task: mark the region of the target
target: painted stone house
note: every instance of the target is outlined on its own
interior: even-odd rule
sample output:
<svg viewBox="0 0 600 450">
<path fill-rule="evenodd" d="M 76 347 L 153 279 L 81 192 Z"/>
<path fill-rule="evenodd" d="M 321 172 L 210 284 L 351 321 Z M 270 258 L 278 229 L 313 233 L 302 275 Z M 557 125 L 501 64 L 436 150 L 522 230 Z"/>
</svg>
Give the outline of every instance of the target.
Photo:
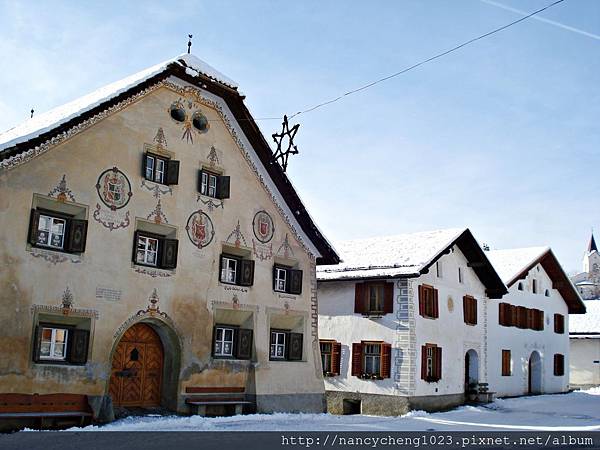
<svg viewBox="0 0 600 450">
<path fill-rule="evenodd" d="M 563 270 L 552 250 L 548 246 L 490 251 L 486 254 L 502 278 L 509 290 L 497 306 L 488 310 L 488 374 L 490 386 L 497 396 L 513 396 L 544 393 L 566 392 L 569 388 L 569 315 L 574 314 L 585 314 L 585 307 L 577 291 Z"/>
<path fill-rule="evenodd" d="M 0 394 L 86 394 L 97 418 L 111 418 L 113 406 L 162 407 L 181 412 L 192 411 L 186 401 L 196 393 L 237 392 L 251 410 L 323 412 L 325 404 L 317 332 L 316 264 L 336 264 L 339 258 L 313 222 L 245 106 L 237 84 L 192 55 L 183 55 L 107 86 L 0 134 L 0 303 L 4 311 L 0 318 Z"/>
<path fill-rule="evenodd" d="M 411 409 L 438 410 L 462 404 L 469 386 L 487 382 L 487 309 L 496 307 L 506 288 L 469 229 L 451 229 L 343 242 L 338 247 L 343 263 L 321 266 L 317 270 L 319 298 L 319 333 L 328 409 L 332 413 L 356 413 L 390 415 L 400 415 Z"/>
</svg>

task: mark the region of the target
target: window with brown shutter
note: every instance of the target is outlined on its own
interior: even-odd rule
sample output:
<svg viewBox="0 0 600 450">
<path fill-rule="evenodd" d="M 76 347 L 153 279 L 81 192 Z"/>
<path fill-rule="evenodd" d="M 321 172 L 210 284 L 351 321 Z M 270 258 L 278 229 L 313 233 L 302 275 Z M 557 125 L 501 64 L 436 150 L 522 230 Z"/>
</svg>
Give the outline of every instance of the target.
<svg viewBox="0 0 600 450">
<path fill-rule="evenodd" d="M 433 287 L 429 285 L 424 284 L 419 286 L 419 312 L 421 316 L 429 318 L 439 318 L 438 295 L 438 290 Z"/>
<path fill-rule="evenodd" d="M 219 281 L 222 283 L 249 287 L 253 285 L 255 265 L 255 261 L 253 260 L 234 255 L 224 253 L 220 255 Z"/>
<path fill-rule="evenodd" d="M 554 357 L 554 375 L 557 376 L 564 376 L 564 355 L 562 354 L 555 354 Z"/>
<path fill-rule="evenodd" d="M 365 315 L 379 315 L 388 314 L 393 312 L 393 283 L 377 282 L 366 282 L 364 283 L 356 283 L 355 288 L 355 313 L 359 313 Z"/>
<path fill-rule="evenodd" d="M 554 332 L 558 334 L 564 334 L 564 316 L 560 314 L 554 314 Z"/>
<path fill-rule="evenodd" d="M 428 344 L 421 346 L 421 379 L 427 382 L 435 382 L 440 380 L 442 376 L 442 348 L 437 346 L 436 344 Z"/>
<path fill-rule="evenodd" d="M 511 376 L 512 374 L 511 365 L 511 351 L 509 350 L 502 350 L 502 362 L 501 375 L 504 376 Z"/>
<path fill-rule="evenodd" d="M 275 264 L 273 267 L 273 290 L 277 292 L 287 293 L 295 295 L 300 295 L 302 292 L 302 287 L 303 271 L 291 268 L 291 267 Z"/>
<path fill-rule="evenodd" d="M 88 221 L 77 219 L 70 215 L 40 208 L 31 210 L 28 238 L 28 242 L 33 246 L 62 252 L 73 253 L 85 253 Z"/>
<path fill-rule="evenodd" d="M 73 325 L 62 325 L 50 323 L 39 323 L 36 327 L 34 337 L 34 348 L 33 361 L 37 363 L 50 364 L 84 365 L 87 361 L 88 356 L 89 340 L 90 332 L 86 329 L 80 329 Z"/>
<path fill-rule="evenodd" d="M 270 334 L 270 360 L 301 361 L 303 356 L 303 334 L 292 332 L 289 330 L 271 329 Z"/>
<path fill-rule="evenodd" d="M 166 269 L 175 269 L 177 265 L 178 253 L 178 240 L 174 239 L 168 239 L 166 236 L 139 230 L 134 231 L 133 256 L 133 261 L 135 264 Z"/>
<path fill-rule="evenodd" d="M 363 374 L 362 361 L 362 343 L 352 343 L 352 360 L 351 375 L 359 377 Z"/>
<path fill-rule="evenodd" d="M 320 340 L 320 344 L 322 367 L 324 376 L 335 376 L 340 374 L 341 364 L 341 343 L 337 342 L 334 340 Z"/>
<path fill-rule="evenodd" d="M 198 192 L 203 195 L 214 198 L 221 199 L 226 199 L 230 197 L 230 177 L 221 175 L 204 169 L 198 171 Z"/>
<path fill-rule="evenodd" d="M 471 325 L 477 325 L 477 302 L 475 298 L 468 295 L 463 297 L 463 307 L 464 323 Z"/>
<path fill-rule="evenodd" d="M 527 318 L 528 320 L 527 308 L 526 308 L 522 306 L 518 306 L 517 309 L 517 327 L 522 329 L 526 329 L 527 327 Z"/>
<path fill-rule="evenodd" d="M 361 343 L 353 343 L 352 348 L 352 375 L 365 379 L 376 379 L 390 378 L 391 374 L 391 344 L 379 341 L 361 341 Z"/>
</svg>

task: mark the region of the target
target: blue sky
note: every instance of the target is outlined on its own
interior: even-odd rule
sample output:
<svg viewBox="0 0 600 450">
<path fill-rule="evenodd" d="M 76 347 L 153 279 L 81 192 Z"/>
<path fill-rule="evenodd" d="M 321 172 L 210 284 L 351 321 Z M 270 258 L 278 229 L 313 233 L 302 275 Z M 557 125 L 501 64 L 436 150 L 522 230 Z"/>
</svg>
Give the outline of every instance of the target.
<svg viewBox="0 0 600 450">
<path fill-rule="evenodd" d="M 301 125 L 297 140 L 301 154 L 291 158 L 288 173 L 320 227 L 332 241 L 336 240 L 450 227 L 469 226 L 480 240 L 494 248 L 551 245 L 568 271 L 579 269 L 591 226 L 600 231 L 599 187 L 600 147 L 600 40 L 537 20 L 528 20 L 450 55 L 335 104 L 296 118 Z M 194 34 L 192 52 L 238 82 L 247 97 L 247 104 L 256 118 L 289 114 L 396 71 L 471 38 L 519 18 L 519 14 L 477 0 L 329 1 L 183 1 L 173 2 L 85 2 L 0 2 L 0 53 L 4 62 L 0 77 L 0 130 L 25 120 L 33 106 L 39 113 L 185 51 L 188 33 Z M 593 0 L 568 0 L 543 13 L 542 17 L 600 36 L 600 2 Z M 546 5 L 550 0 L 502 0 L 501 4 L 529 12 Z M 267 136 L 281 127 L 279 121 L 261 121 L 260 126 Z"/>
</svg>

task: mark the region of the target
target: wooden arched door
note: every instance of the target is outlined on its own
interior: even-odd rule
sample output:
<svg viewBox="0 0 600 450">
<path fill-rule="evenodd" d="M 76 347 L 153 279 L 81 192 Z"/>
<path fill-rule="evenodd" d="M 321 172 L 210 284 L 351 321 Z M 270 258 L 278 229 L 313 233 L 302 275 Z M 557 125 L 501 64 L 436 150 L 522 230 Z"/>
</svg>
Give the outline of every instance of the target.
<svg viewBox="0 0 600 450">
<path fill-rule="evenodd" d="M 139 323 L 134 325 L 125 332 L 118 344 L 113 355 L 111 376 L 109 390 L 113 402 L 116 406 L 135 407 L 149 407 L 160 406 L 162 373 L 164 360 L 163 346 L 159 336 L 150 326 L 143 323 Z"/>
</svg>

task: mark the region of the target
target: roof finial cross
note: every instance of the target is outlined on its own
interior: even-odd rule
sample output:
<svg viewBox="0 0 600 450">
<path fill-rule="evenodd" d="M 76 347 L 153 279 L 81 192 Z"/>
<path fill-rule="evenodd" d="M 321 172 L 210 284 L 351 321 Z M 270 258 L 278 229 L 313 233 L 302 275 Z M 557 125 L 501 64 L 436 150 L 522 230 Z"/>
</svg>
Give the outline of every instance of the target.
<svg viewBox="0 0 600 450">
<path fill-rule="evenodd" d="M 192 44 L 191 40 L 193 36 L 194 35 L 190 34 L 188 35 L 189 39 L 187 45 L 188 48 L 187 53 L 190 54 L 191 52 L 191 48 Z"/>
<path fill-rule="evenodd" d="M 32 108 L 30 112 L 30 118 L 32 118 L 34 114 L 34 112 L 35 112 L 33 108 Z"/>
</svg>

